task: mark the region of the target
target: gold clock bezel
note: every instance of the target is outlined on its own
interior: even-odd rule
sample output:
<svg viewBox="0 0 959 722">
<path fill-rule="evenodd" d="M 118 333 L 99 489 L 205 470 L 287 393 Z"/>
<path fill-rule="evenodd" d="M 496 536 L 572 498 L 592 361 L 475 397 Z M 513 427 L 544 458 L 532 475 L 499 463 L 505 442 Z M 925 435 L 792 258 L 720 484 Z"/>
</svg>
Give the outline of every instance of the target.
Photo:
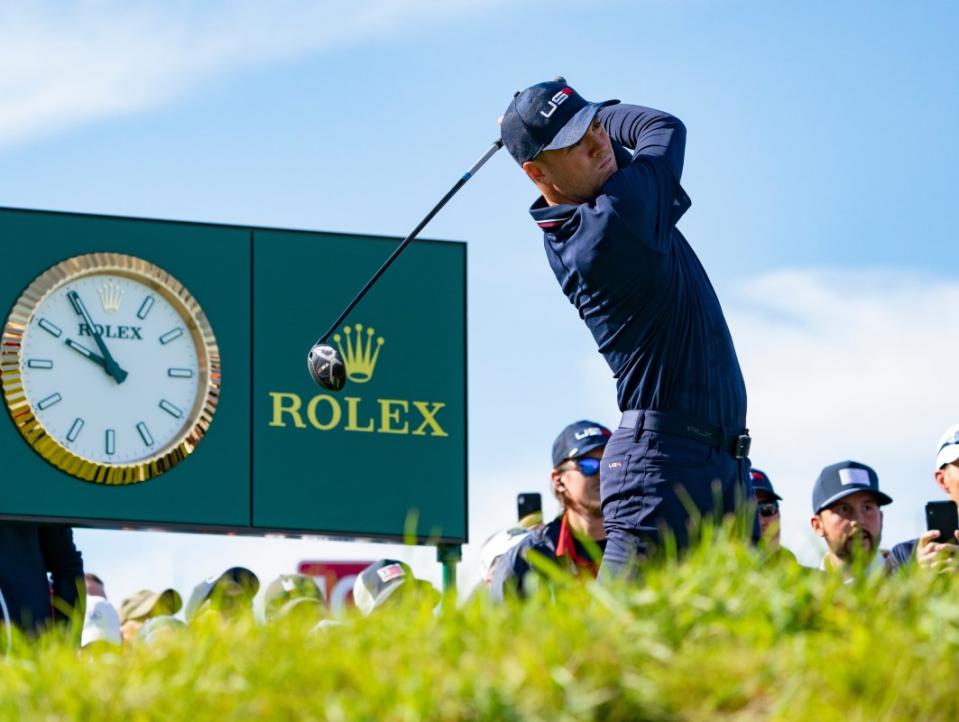
<svg viewBox="0 0 959 722">
<path fill-rule="evenodd" d="M 160 476 L 190 455 L 208 431 L 218 404 L 221 384 L 220 354 L 212 328 L 199 304 L 179 281 L 155 264 L 133 256 L 118 253 L 102 252 L 76 256 L 57 263 L 35 278 L 18 299 L 4 325 L 0 353 L 0 373 L 6 407 L 15 426 L 26 441 L 42 458 L 63 471 L 79 479 L 101 484 L 118 485 L 138 483 Z M 183 318 L 198 351 L 198 394 L 181 432 L 149 458 L 126 464 L 112 464 L 88 459 L 73 452 L 51 436 L 36 417 L 22 385 L 21 370 L 21 353 L 23 337 L 38 307 L 53 293 L 69 283 L 85 277 L 106 274 L 124 276 L 148 286 L 169 301 Z"/>
</svg>

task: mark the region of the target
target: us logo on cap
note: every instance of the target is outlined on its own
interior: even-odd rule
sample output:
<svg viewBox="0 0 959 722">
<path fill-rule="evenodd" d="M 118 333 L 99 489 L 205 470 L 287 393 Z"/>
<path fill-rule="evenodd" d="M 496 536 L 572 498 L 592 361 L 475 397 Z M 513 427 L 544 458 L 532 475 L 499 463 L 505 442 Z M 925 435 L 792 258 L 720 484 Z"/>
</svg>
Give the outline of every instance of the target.
<svg viewBox="0 0 959 722">
<path fill-rule="evenodd" d="M 552 97 L 548 102 L 548 112 L 545 110 L 540 111 L 541 115 L 546 118 L 550 118 L 557 108 L 571 96 L 573 92 L 571 88 L 567 86 L 552 96 Z"/>
<path fill-rule="evenodd" d="M 870 479 L 867 470 L 856 468 L 843 468 L 838 471 L 840 482 L 843 486 L 861 486 L 870 487 Z"/>
<path fill-rule="evenodd" d="M 405 572 L 402 566 L 398 564 L 391 564 L 377 570 L 377 574 L 384 583 L 396 578 L 401 578 L 405 576 Z"/>
</svg>

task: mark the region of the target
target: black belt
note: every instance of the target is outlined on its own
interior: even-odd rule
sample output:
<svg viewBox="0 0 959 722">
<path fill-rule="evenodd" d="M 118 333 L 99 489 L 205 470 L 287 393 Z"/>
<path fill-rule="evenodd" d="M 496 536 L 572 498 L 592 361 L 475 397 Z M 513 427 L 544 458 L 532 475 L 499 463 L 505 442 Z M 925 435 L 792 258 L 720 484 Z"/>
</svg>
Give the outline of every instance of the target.
<svg viewBox="0 0 959 722">
<path fill-rule="evenodd" d="M 684 415 L 644 410 L 629 410 L 624 412 L 619 427 L 634 429 L 638 433 L 644 430 L 656 431 L 680 436 L 705 443 L 730 453 L 737 459 L 747 458 L 752 441 L 747 428 L 738 434 L 726 434 L 722 428 Z"/>
</svg>

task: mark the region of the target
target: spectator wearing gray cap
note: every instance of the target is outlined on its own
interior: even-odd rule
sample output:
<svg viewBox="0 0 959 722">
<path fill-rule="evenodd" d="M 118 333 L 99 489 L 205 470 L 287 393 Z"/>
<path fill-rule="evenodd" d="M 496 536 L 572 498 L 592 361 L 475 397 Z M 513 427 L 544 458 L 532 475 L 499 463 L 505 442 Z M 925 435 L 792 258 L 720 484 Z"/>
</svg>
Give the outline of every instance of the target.
<svg viewBox="0 0 959 722">
<path fill-rule="evenodd" d="M 302 619 L 315 623 L 327 617 L 326 604 L 320 588 L 312 577 L 300 574 L 285 574 L 278 577 L 267 586 L 264 595 L 264 616 L 268 622 L 291 618 Z"/>
<path fill-rule="evenodd" d="M 370 565 L 359 574 L 354 581 L 353 594 L 354 603 L 364 616 L 368 616 L 375 611 L 398 604 L 400 599 L 408 602 L 428 604 L 433 607 L 440 601 L 440 594 L 429 581 L 416 578 L 410 566 L 398 560 L 382 559 Z"/>
<path fill-rule="evenodd" d="M 922 566 L 928 568 L 959 568 L 959 546 L 951 543 L 942 543 L 935 541 L 940 537 L 939 530 L 929 530 L 917 538 L 895 545 L 890 553 L 899 565 L 915 560 Z M 933 476 L 939 488 L 955 503 L 959 504 L 959 424 L 950 427 L 939 440 Z M 955 534 L 959 542 L 959 530 Z"/>
<path fill-rule="evenodd" d="M 259 588 L 259 580 L 255 573 L 245 567 L 231 567 L 218 576 L 212 576 L 200 582 L 194 589 L 186 604 L 185 613 L 186 619 L 191 622 L 208 613 L 215 613 L 227 618 L 253 614 L 253 600 Z"/>
<path fill-rule="evenodd" d="M 815 482 L 812 497 L 813 514 L 811 521 L 812 530 L 825 541 L 829 550 L 821 564 L 821 569 L 838 571 L 850 578 L 857 563 L 867 572 L 878 570 L 890 571 L 895 565 L 888 551 L 880 550 L 883 516 L 880 507 L 892 503 L 892 498 L 879 490 L 878 476 L 872 468 L 855 461 L 843 461 L 824 468 Z"/>
<path fill-rule="evenodd" d="M 553 443 L 551 482 L 553 492 L 562 507 L 561 514 L 546 525 L 532 531 L 500 557 L 493 568 L 490 592 L 492 599 L 501 600 L 509 588 L 521 596 L 525 594 L 525 577 L 530 570 L 529 553 L 533 551 L 550 561 L 561 563 L 572 572 L 595 578 L 599 562 L 581 540 L 590 538 L 601 551 L 606 539 L 600 495 L 600 461 L 612 431 L 595 422 L 582 420 L 565 427 Z"/>
</svg>

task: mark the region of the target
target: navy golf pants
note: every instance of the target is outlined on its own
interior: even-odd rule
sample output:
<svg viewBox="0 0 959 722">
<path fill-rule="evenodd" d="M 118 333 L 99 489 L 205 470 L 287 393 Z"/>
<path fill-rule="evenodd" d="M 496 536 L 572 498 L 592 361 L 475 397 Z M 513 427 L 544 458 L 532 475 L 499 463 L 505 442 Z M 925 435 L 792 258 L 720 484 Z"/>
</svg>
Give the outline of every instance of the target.
<svg viewBox="0 0 959 722">
<path fill-rule="evenodd" d="M 601 498 L 607 541 L 600 573 L 601 580 L 624 573 L 629 565 L 641 561 L 662 547 L 664 531 L 671 534 L 680 550 L 689 545 L 690 500 L 703 519 L 734 513 L 739 505 L 752 500 L 748 459 L 738 459 L 731 453 L 702 442 L 663 432 L 621 427 L 614 432 L 605 449 L 601 467 Z M 758 521 L 754 519 L 753 537 L 758 539 Z"/>
</svg>

